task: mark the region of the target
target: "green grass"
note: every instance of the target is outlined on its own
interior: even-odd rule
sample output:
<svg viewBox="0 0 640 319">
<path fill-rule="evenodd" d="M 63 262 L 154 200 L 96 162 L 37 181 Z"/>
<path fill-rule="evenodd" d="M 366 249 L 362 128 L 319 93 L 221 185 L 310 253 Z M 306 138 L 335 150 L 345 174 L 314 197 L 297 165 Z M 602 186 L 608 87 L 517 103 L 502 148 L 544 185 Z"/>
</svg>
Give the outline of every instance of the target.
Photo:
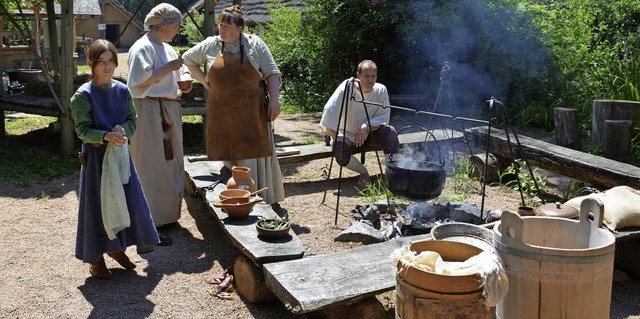
<svg viewBox="0 0 640 319">
<path fill-rule="evenodd" d="M 53 134 L 46 128 L 56 119 L 51 117 L 33 116 L 34 117 L 21 118 L 13 120 L 6 120 L 5 124 L 7 135 L 5 139 L 0 142 L 0 174 L 0 179 L 11 182 L 18 187 L 28 187 L 35 183 L 49 181 L 55 178 L 78 173 L 80 166 L 77 157 L 62 157 L 56 153 L 59 149 L 59 134 Z"/>
<path fill-rule="evenodd" d="M 51 123 L 55 122 L 57 120 L 55 117 L 37 116 L 15 119 L 5 119 L 5 130 L 8 135 L 22 135 L 35 130 L 45 128 Z"/>
<path fill-rule="evenodd" d="M 78 69 L 77 73 L 80 74 L 91 74 L 91 68 L 87 65 L 78 65 L 77 68 Z"/>
</svg>

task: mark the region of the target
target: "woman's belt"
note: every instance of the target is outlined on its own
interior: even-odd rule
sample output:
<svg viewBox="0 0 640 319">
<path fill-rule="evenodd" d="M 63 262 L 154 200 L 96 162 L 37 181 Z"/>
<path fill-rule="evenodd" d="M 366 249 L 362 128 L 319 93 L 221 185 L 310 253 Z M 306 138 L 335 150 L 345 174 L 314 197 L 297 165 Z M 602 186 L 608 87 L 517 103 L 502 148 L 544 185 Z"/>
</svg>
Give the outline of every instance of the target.
<svg viewBox="0 0 640 319">
<path fill-rule="evenodd" d="M 161 97 L 154 97 L 148 96 L 144 98 L 147 99 L 151 99 L 161 101 L 181 101 L 177 98 L 173 98 Z"/>
<path fill-rule="evenodd" d="M 106 144 L 92 143 L 86 143 L 84 144 L 90 147 L 99 148 L 100 148 L 108 146 Z"/>
</svg>

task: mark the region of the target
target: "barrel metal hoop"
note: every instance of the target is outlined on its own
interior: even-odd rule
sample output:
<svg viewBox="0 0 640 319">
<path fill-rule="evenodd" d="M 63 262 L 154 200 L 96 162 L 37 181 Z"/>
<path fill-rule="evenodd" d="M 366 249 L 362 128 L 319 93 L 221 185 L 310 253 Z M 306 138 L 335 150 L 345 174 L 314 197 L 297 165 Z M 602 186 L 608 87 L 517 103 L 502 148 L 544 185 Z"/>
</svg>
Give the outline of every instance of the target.
<svg viewBox="0 0 640 319">
<path fill-rule="evenodd" d="M 602 261 L 609 260 L 614 252 L 610 252 L 606 254 L 591 256 L 561 256 L 555 255 L 543 254 L 532 252 L 527 252 L 517 249 L 508 246 L 500 242 L 494 241 L 494 244 L 497 250 L 516 256 L 540 261 L 561 263 L 566 264 L 581 264 L 594 263 Z"/>
</svg>

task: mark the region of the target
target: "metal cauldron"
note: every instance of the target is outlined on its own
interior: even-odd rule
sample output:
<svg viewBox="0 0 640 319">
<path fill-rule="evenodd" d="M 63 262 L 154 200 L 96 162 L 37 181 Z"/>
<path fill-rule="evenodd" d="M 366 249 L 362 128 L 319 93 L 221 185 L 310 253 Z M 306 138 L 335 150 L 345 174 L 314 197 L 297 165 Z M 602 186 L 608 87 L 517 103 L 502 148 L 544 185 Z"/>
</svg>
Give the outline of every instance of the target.
<svg viewBox="0 0 640 319">
<path fill-rule="evenodd" d="M 386 163 L 385 175 L 388 189 L 395 194 L 417 199 L 430 199 L 438 197 L 441 193 L 444 187 L 446 178 L 446 171 L 444 167 L 444 163 L 440 163 L 424 161 L 396 161 L 392 160 Z"/>
</svg>

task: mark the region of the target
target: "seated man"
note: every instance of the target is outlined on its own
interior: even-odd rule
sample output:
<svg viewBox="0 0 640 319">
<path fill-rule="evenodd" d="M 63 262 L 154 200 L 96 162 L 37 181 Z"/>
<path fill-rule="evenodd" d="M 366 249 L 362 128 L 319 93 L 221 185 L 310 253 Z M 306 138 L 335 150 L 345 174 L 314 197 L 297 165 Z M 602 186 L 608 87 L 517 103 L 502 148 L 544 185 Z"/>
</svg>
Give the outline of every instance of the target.
<svg viewBox="0 0 640 319">
<path fill-rule="evenodd" d="M 395 128 L 389 125 L 390 113 L 390 108 L 384 108 L 378 105 L 389 105 L 389 96 L 385 86 L 377 82 L 377 66 L 372 60 L 364 60 L 358 64 L 356 76 L 358 81 L 347 79 L 339 85 L 324 107 L 320 125 L 333 144 L 333 154 L 338 164 L 360 174 L 358 185 L 363 188 L 370 180 L 367 170 L 352 154 L 360 152 L 362 147 L 373 147 L 383 149 L 387 161 L 390 154 L 396 153 L 399 148 L 399 144 Z M 346 108 L 341 111 L 345 92 L 347 95 Z M 373 102 L 375 105 L 358 102 L 363 100 L 364 95 L 364 102 Z M 344 120 L 346 112 L 346 125 Z M 342 116 L 339 120 L 340 113 Z M 368 112 L 369 122 L 367 118 Z"/>
</svg>

